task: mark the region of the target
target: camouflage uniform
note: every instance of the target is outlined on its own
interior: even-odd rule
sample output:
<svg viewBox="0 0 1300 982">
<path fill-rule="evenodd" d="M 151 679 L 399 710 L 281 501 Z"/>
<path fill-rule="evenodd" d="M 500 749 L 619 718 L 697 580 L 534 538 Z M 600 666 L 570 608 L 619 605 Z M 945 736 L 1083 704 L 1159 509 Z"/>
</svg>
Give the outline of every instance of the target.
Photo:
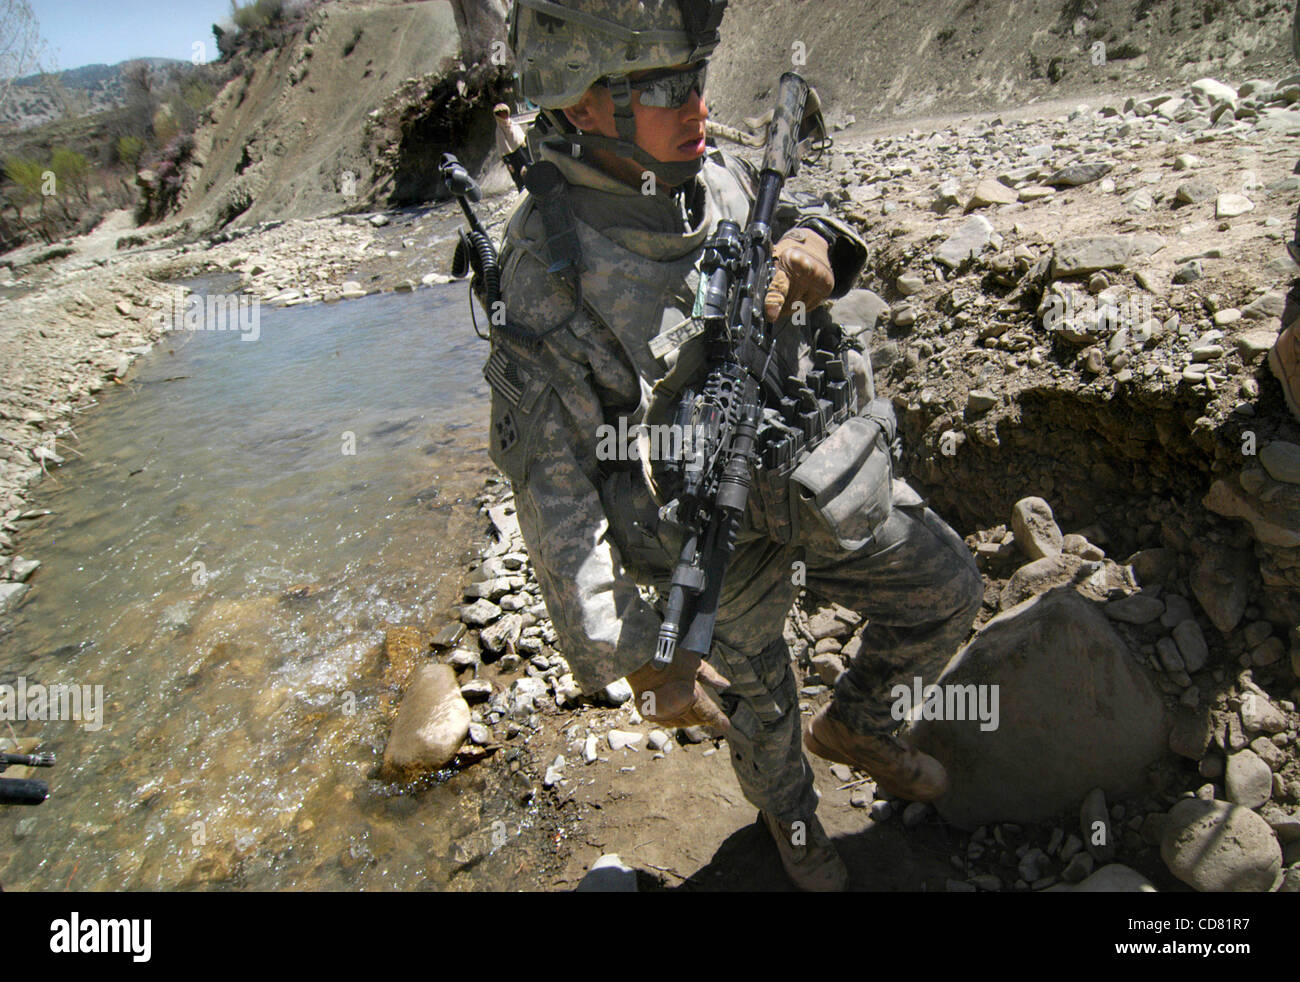
<svg viewBox="0 0 1300 982">
<path fill-rule="evenodd" d="M 682 545 L 677 527 L 659 521 L 652 470 L 641 463 L 598 460 L 598 428 L 668 420 L 678 394 L 703 368 L 702 339 L 671 333 L 690 323 L 701 245 L 721 217 L 744 224 L 752 194 L 752 172 L 734 158 L 712 152 L 695 184 L 680 196 L 648 195 L 543 143 L 542 157 L 557 164 L 565 179 L 581 246 L 583 307 L 576 311 L 573 293 L 549 268 L 543 223 L 531 196 L 523 200 L 509 223 L 500 258 L 510 332 L 495 331 L 486 374 L 493 387 L 491 457 L 514 485 L 519 523 L 565 656 L 584 692 L 595 691 L 650 661 L 662 618 L 636 584 L 655 585 L 663 597 Z M 900 480 L 892 481 L 893 506 L 868 543 L 850 542 L 810 504 L 784 486 L 756 486 L 726 578 L 709 662 L 732 683 L 719 700 L 743 739 L 732 742 L 732 760 L 743 791 L 752 804 L 786 822 L 809 816 L 817 806 L 811 771 L 802 753 L 798 692 L 782 625 L 799 589 L 795 563 L 805 563 L 807 587 L 868 617 L 861 650 L 835 688 L 835 713 L 857 731 L 893 730 L 886 697 L 893 681 L 936 676 L 966 634 L 983 595 L 980 577 L 964 543 Z M 777 331 L 777 358 L 784 372 L 802 379 L 810 367 L 810 332 L 829 321 L 821 308 L 801 328 Z M 820 209 L 787 205 L 778 214 L 777 238 L 802 216 L 815 214 L 845 236 L 853 234 Z M 860 272 L 862 251 L 851 263 L 833 254 L 838 296 Z"/>
</svg>

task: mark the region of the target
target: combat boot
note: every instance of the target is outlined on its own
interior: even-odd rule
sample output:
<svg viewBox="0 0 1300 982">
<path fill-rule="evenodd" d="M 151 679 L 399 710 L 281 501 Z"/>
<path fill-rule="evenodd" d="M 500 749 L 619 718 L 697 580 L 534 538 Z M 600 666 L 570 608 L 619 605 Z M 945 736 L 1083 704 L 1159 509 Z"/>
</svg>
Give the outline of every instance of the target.
<svg viewBox="0 0 1300 982">
<path fill-rule="evenodd" d="M 780 854 L 785 871 L 796 887 L 807 892 L 842 892 L 847 888 L 848 878 L 847 868 L 817 818 L 813 816 L 804 822 L 804 828 L 798 830 L 794 823 L 784 825 L 767 812 L 760 812 L 760 816 L 771 834 Z"/>
<path fill-rule="evenodd" d="M 897 738 L 856 732 L 829 715 L 827 706 L 812 719 L 805 734 L 804 742 L 809 751 L 821 758 L 859 768 L 869 774 L 882 789 L 898 798 L 913 801 L 930 802 L 942 796 L 949 786 L 946 770 L 938 760 L 924 753 L 909 747 Z"/>
<path fill-rule="evenodd" d="M 1296 337 L 1300 330 L 1300 320 L 1294 320 L 1282 331 L 1268 355 L 1268 363 L 1274 375 L 1279 381 L 1288 406 L 1294 418 L 1300 421 L 1300 338 Z"/>
</svg>

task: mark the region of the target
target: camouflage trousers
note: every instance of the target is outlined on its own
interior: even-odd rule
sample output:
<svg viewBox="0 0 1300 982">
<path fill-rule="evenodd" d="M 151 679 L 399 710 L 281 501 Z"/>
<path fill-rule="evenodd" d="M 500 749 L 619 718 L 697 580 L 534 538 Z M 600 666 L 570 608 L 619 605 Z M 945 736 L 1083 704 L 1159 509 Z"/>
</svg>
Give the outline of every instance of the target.
<svg viewBox="0 0 1300 982">
<path fill-rule="evenodd" d="M 830 713 L 858 732 L 891 732 L 900 724 L 892 717 L 890 691 L 896 682 L 911 686 L 914 675 L 931 683 L 964 640 L 982 601 L 983 585 L 973 557 L 962 540 L 901 481 L 897 481 L 892 510 L 870 543 L 855 551 L 842 550 L 810 514 L 805 514 L 792 541 L 783 545 L 763 535 L 741 536 L 726 576 L 709 662 L 732 684 L 718 699 L 742 738 L 731 742 L 731 762 L 747 800 L 785 823 L 813 815 L 817 802 L 810 767 L 804 755 L 798 694 L 791 653 L 783 635 L 784 621 L 805 581 L 808 591 L 860 613 L 867 621 L 860 648 L 835 687 Z M 664 597 L 672 564 L 656 566 L 650 577 Z M 668 537 L 657 535 L 666 555 L 677 558 Z M 651 538 L 644 526 L 634 522 L 631 533 Z M 659 550 L 641 553 L 645 561 Z"/>
</svg>

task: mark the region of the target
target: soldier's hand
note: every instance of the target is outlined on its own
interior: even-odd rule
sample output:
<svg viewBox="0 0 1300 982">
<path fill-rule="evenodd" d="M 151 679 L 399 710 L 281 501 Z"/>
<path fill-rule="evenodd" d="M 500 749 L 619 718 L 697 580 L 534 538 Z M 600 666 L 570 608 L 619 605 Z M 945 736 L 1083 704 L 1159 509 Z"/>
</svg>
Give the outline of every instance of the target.
<svg viewBox="0 0 1300 982">
<path fill-rule="evenodd" d="M 712 728 L 719 736 L 731 736 L 731 724 L 722 710 L 708 695 L 701 685 L 701 680 L 717 689 L 725 689 L 731 684 L 695 653 L 678 648 L 673 663 L 661 672 L 648 663 L 626 677 L 635 694 L 637 708 L 645 718 L 664 725 L 681 727 L 699 725 Z"/>
<path fill-rule="evenodd" d="M 825 239 L 809 229 L 797 228 L 787 233 L 773 248 L 774 272 L 765 299 L 764 308 L 768 320 L 774 322 L 792 313 L 795 302 L 802 302 L 804 311 L 810 312 L 820 305 L 834 290 L 834 279 L 829 257 L 829 246 Z"/>
</svg>

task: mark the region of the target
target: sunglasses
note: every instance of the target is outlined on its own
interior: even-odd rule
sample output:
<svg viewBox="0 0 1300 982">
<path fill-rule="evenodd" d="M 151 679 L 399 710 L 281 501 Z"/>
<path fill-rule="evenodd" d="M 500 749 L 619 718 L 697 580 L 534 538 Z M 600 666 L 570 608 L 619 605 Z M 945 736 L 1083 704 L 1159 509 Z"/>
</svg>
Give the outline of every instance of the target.
<svg viewBox="0 0 1300 982">
<path fill-rule="evenodd" d="M 640 101 L 643 106 L 672 109 L 679 109 L 689 101 L 692 91 L 697 91 L 703 96 L 708 67 L 707 62 L 701 62 L 685 69 L 663 69 L 655 71 L 640 79 L 629 81 L 630 87 L 640 92 Z M 600 79 L 596 84 L 609 85 L 606 79 Z"/>
</svg>

